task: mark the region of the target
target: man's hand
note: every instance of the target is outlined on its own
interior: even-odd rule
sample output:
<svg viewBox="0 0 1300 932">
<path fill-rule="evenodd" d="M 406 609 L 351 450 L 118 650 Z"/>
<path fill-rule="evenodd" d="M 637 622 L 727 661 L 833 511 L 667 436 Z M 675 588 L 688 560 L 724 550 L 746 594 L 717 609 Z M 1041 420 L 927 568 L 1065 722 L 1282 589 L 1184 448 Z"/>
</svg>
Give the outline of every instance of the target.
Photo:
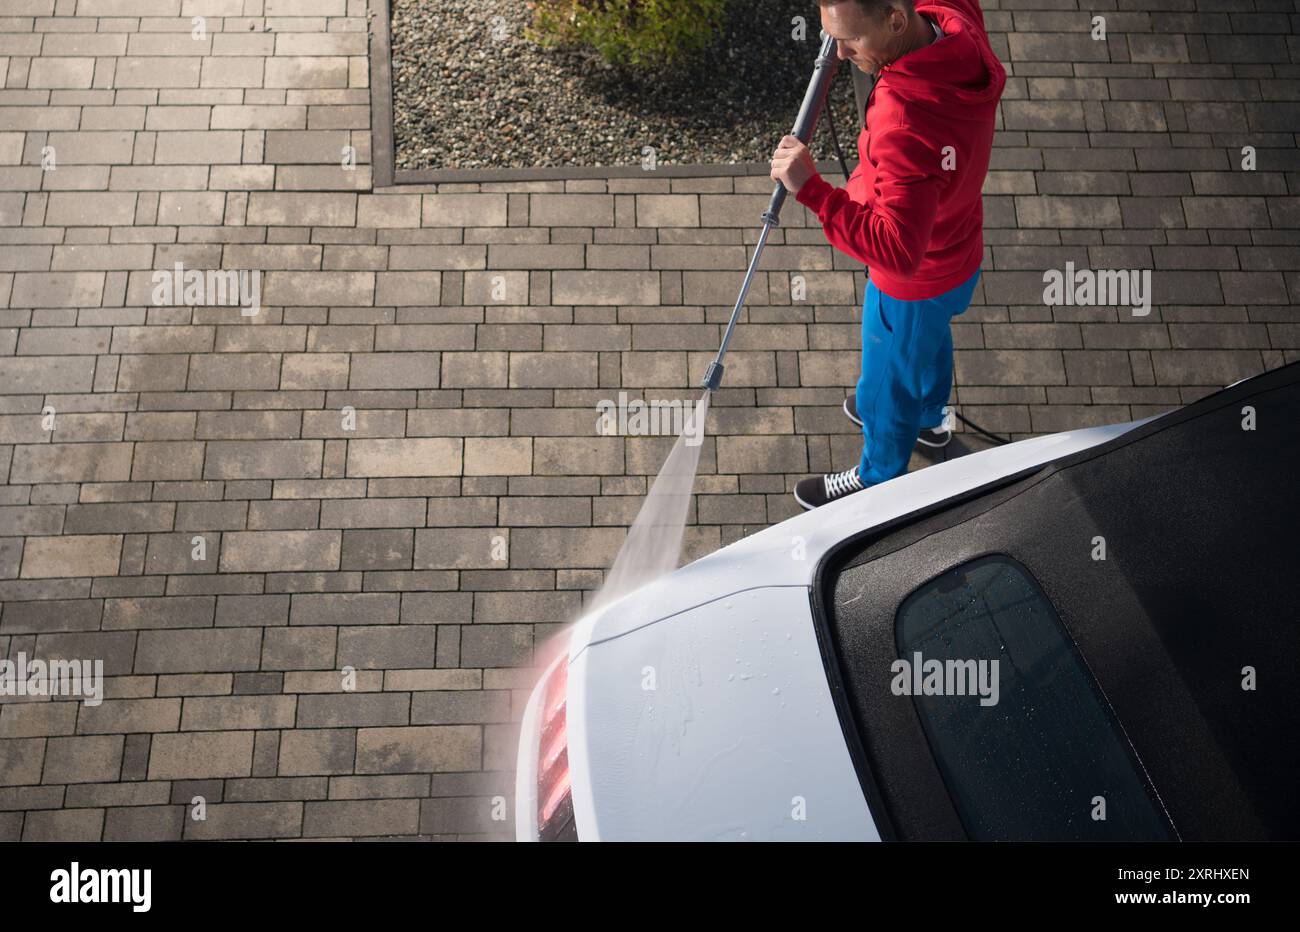
<svg viewBox="0 0 1300 932">
<path fill-rule="evenodd" d="M 774 152 L 771 164 L 772 169 L 770 177 L 775 181 L 782 182 L 790 194 L 797 194 L 798 190 L 815 174 L 815 166 L 809 148 L 792 135 L 785 135 Z"/>
</svg>

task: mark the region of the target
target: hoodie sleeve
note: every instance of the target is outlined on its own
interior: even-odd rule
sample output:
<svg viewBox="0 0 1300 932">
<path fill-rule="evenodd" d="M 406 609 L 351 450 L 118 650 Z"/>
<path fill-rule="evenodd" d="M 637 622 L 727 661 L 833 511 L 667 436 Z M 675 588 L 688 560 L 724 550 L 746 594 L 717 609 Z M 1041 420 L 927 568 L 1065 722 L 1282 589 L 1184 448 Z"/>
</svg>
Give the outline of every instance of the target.
<svg viewBox="0 0 1300 932">
<path fill-rule="evenodd" d="M 871 267 L 900 278 L 912 277 L 922 260 L 930 239 L 941 191 L 948 180 L 940 169 L 940 154 L 933 144 L 909 127 L 898 125 L 872 140 L 872 151 L 877 165 L 873 206 L 853 202 L 845 189 L 835 188 L 816 172 L 798 191 L 795 199 L 816 214 L 831 245 Z"/>
</svg>

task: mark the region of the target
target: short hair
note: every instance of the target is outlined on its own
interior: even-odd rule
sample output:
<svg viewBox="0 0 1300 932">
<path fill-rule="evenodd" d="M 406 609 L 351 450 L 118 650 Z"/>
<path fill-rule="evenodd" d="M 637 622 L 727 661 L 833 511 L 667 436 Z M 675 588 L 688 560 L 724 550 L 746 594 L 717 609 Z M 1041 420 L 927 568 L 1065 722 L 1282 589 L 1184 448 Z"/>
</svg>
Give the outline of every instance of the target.
<svg viewBox="0 0 1300 932">
<path fill-rule="evenodd" d="M 887 13 L 894 9 L 899 9 L 910 15 L 914 8 L 914 0 L 817 0 L 819 7 L 836 5 L 843 2 L 854 2 L 867 14 L 877 19 L 881 18 Z"/>
</svg>

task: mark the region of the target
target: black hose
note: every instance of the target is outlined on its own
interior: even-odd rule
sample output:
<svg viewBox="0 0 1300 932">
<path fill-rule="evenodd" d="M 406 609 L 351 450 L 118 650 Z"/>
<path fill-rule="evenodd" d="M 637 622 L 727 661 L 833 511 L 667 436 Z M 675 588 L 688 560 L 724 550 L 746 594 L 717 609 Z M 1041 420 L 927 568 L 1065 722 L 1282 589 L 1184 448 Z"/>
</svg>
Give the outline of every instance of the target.
<svg viewBox="0 0 1300 932">
<path fill-rule="evenodd" d="M 825 108 L 827 123 L 832 142 L 843 174 L 847 182 L 850 175 L 838 137 L 833 120 L 833 108 L 827 92 L 828 99 Z M 1011 440 L 991 432 L 954 410 L 956 418 L 975 431 L 999 445 L 1010 444 Z M 864 267 L 864 272 L 870 271 Z"/>
<path fill-rule="evenodd" d="M 850 175 L 839 141 L 834 122 L 833 115 L 833 107 L 832 102 L 828 100 L 825 107 L 825 112 L 829 131 L 837 156 L 846 183 Z"/>
<path fill-rule="evenodd" d="M 1000 445 L 1004 445 L 1012 442 L 1009 438 L 1005 438 L 990 432 L 964 416 L 954 409 L 954 413 L 957 418 L 977 432 L 981 434 Z"/>
</svg>

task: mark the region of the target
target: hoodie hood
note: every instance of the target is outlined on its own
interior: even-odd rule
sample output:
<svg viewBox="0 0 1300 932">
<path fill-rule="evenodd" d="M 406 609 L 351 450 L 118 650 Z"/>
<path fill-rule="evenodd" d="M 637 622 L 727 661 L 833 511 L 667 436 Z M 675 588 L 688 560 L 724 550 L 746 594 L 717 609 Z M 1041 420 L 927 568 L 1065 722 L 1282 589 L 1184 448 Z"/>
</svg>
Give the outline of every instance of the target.
<svg viewBox="0 0 1300 932">
<path fill-rule="evenodd" d="M 996 106 L 1006 83 L 1006 72 L 991 48 L 984 32 L 982 12 L 973 0 L 922 0 L 915 5 L 918 12 L 938 23 L 945 36 L 905 56 L 880 70 L 880 84 L 906 104 L 941 113 L 948 119 L 985 120 Z"/>
</svg>

